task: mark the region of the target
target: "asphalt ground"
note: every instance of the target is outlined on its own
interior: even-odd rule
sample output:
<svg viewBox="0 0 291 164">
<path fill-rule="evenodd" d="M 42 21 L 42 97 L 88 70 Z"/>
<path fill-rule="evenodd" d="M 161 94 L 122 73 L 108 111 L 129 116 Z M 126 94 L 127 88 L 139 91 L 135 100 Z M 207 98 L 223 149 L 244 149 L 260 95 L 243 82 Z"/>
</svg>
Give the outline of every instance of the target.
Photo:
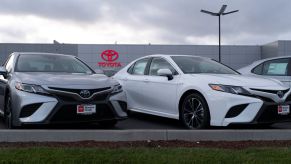
<svg viewBox="0 0 291 164">
<path fill-rule="evenodd" d="M 177 120 L 165 118 L 149 115 L 137 113 L 131 113 L 128 119 L 118 122 L 118 124 L 111 130 L 129 130 L 133 129 L 137 130 L 150 129 L 154 130 L 156 129 L 179 130 L 185 130 L 181 123 Z M 285 123 L 280 123 L 274 124 L 271 126 L 267 126 L 245 125 L 233 125 L 226 127 L 210 127 L 210 129 L 217 130 L 221 129 L 224 130 L 228 130 L 239 129 L 244 130 L 253 129 L 251 130 L 260 129 L 291 129 L 291 122 L 287 122 Z M 55 125 L 43 126 L 45 125 L 37 126 L 26 126 L 21 129 L 80 129 L 78 130 L 87 129 L 105 129 L 96 124 L 63 124 L 61 125 Z M 0 124 L 0 129 L 6 129 L 2 118 L 1 117 Z"/>
</svg>

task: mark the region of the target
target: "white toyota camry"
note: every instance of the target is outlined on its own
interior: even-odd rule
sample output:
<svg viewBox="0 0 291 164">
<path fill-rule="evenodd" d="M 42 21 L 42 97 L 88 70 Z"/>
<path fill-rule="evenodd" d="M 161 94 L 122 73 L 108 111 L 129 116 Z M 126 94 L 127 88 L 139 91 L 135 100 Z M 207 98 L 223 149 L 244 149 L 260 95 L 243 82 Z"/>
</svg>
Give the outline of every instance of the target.
<svg viewBox="0 0 291 164">
<path fill-rule="evenodd" d="M 128 101 L 128 110 L 138 112 L 181 120 L 181 121 L 188 129 L 203 128 L 210 126 L 227 126 L 230 124 L 270 124 L 285 121 L 291 121 L 290 108 L 291 100 L 290 89 L 286 87 L 279 81 L 271 79 L 260 78 L 240 75 L 239 73 L 226 66 L 208 58 L 183 55 L 150 55 L 136 60 L 131 63 L 118 72 L 114 77 L 120 82 L 126 92 Z"/>
</svg>

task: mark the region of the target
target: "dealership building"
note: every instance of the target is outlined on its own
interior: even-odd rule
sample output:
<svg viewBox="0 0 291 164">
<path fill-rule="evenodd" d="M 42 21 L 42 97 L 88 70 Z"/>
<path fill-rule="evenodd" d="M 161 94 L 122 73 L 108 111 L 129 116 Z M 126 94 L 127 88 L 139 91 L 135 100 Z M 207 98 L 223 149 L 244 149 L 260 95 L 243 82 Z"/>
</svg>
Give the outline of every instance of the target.
<svg viewBox="0 0 291 164">
<path fill-rule="evenodd" d="M 78 57 L 88 64 L 91 68 L 95 69 L 99 68 L 105 70 L 118 70 L 137 58 L 148 55 L 155 54 L 178 54 L 202 56 L 212 58 L 218 60 L 218 45 L 158 45 L 150 44 L 146 45 L 126 44 L 62 44 L 55 42 L 52 44 L 39 44 L 17 43 L 0 43 L 0 59 L 3 64 L 9 54 L 13 52 L 40 52 L 57 53 L 74 55 Z M 268 44 L 260 45 L 223 45 L 221 51 L 221 62 L 235 69 L 237 69 L 247 65 L 254 61 L 270 57 L 285 56 L 289 55 L 291 52 L 291 41 L 286 41 L 280 40 Z M 107 55 L 111 53 L 111 57 Z"/>
</svg>

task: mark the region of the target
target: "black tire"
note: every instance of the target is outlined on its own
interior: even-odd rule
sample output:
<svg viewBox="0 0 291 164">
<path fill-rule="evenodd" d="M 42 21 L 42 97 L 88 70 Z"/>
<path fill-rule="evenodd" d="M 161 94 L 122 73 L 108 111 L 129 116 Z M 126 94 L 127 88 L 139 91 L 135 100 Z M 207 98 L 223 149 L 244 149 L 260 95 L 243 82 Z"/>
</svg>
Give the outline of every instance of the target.
<svg viewBox="0 0 291 164">
<path fill-rule="evenodd" d="M 4 118 L 6 128 L 10 129 L 14 129 L 15 127 L 13 123 L 12 117 L 13 118 L 12 108 L 11 104 L 12 104 L 10 95 L 8 93 L 5 105 Z"/>
<path fill-rule="evenodd" d="M 210 115 L 207 103 L 204 98 L 201 95 L 194 93 L 187 96 L 183 99 L 180 111 L 180 120 L 184 126 L 188 129 L 204 129 L 209 127 L 210 123 Z"/>
<path fill-rule="evenodd" d="M 111 128 L 115 127 L 116 123 L 117 125 L 117 120 L 108 120 L 104 121 L 101 121 L 97 123 L 103 128 Z"/>
</svg>

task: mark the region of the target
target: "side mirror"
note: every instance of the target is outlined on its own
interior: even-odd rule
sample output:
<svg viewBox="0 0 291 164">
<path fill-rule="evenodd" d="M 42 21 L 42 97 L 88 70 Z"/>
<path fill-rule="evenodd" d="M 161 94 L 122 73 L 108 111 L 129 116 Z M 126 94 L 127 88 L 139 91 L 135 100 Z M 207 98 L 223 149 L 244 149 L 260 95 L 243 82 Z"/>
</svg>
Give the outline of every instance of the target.
<svg viewBox="0 0 291 164">
<path fill-rule="evenodd" d="M 7 75 L 8 73 L 5 67 L 0 67 L 0 75 L 1 75 L 5 78 L 7 78 Z"/>
<path fill-rule="evenodd" d="M 157 75 L 160 76 L 164 76 L 168 78 L 168 80 L 172 80 L 173 78 L 173 74 L 171 70 L 169 69 L 160 69 L 157 71 Z"/>
<path fill-rule="evenodd" d="M 100 69 L 96 69 L 93 71 L 97 74 L 104 74 L 104 71 Z"/>
</svg>

